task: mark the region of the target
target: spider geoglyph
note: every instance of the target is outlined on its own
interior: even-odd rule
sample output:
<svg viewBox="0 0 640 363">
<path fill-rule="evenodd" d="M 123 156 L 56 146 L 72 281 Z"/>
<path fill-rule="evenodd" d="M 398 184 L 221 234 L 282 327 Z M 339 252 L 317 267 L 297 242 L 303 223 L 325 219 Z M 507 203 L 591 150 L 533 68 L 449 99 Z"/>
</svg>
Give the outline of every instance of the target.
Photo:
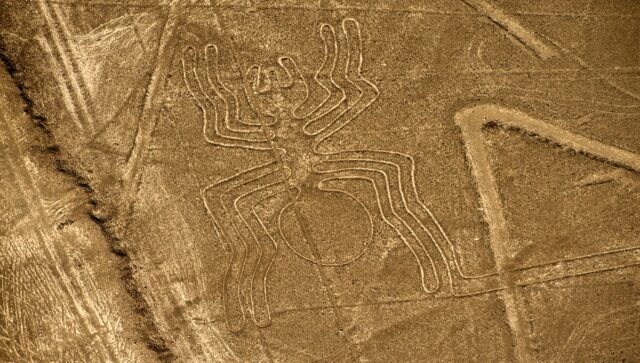
<svg viewBox="0 0 640 363">
<path fill-rule="evenodd" d="M 498 194 L 484 146 L 479 138 L 481 128 L 490 121 L 525 130 L 576 150 L 640 171 L 639 156 L 566 131 L 516 111 L 488 105 L 482 105 L 463 110 L 455 116 L 466 144 L 468 158 L 477 181 L 485 218 L 490 226 L 490 241 L 496 260 L 497 272 L 475 275 L 462 272 L 453 244 L 433 214 L 420 199 L 415 184 L 415 165 L 413 157 L 395 151 L 366 149 L 337 151 L 335 146 L 327 145 L 342 128 L 364 112 L 379 97 L 378 87 L 362 75 L 363 51 L 360 25 L 355 19 L 347 18 L 341 22 L 341 35 L 330 24 L 322 24 L 319 30 L 324 46 L 324 59 L 309 83 L 291 57 L 279 57 L 275 67 L 250 66 L 243 79 L 244 92 L 251 106 L 261 115 L 259 123 L 241 118 L 237 95 L 223 83 L 220 76 L 218 47 L 208 43 L 201 52 L 189 45 L 182 52 L 182 69 L 185 83 L 202 114 L 202 134 L 207 143 L 220 147 L 241 148 L 271 154 L 271 160 L 244 170 L 206 187 L 202 192 L 202 198 L 219 237 L 230 251 L 222 285 L 224 317 L 227 329 L 236 333 L 245 327 L 247 310 L 259 328 L 272 323 L 268 297 L 268 276 L 282 241 L 300 258 L 319 265 L 337 267 L 352 263 L 365 253 L 374 236 L 374 218 L 381 220 L 396 232 L 414 257 L 418 267 L 421 290 L 427 293 L 439 292 L 442 278 L 447 281 L 452 294 L 458 296 L 506 289 L 509 285 L 526 284 L 557 275 L 554 263 L 569 267 L 593 264 L 608 254 L 623 254 L 633 249 L 609 252 L 508 270 L 502 260 L 510 253 L 503 247 L 507 241 Z M 369 227 L 359 250 L 343 258 L 330 259 L 319 256 L 312 243 L 313 237 L 300 225 L 307 247 L 304 251 L 292 242 L 283 215 L 288 211 L 295 215 L 310 205 L 299 202 L 310 195 L 319 201 L 330 194 L 350 207 L 349 211 Z M 275 228 L 269 228 L 256 211 L 256 206 L 275 198 L 282 200 Z M 367 185 L 374 198 L 361 199 L 343 187 L 353 181 Z M 600 269 L 612 268 L 604 264 Z M 342 187 L 335 187 L 336 180 Z"/>
</svg>

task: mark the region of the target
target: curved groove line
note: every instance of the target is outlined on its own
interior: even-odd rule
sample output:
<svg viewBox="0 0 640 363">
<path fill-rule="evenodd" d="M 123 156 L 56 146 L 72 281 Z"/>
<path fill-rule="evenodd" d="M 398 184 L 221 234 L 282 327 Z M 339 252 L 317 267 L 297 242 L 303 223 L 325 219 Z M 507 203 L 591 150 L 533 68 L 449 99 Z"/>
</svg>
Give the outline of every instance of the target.
<svg viewBox="0 0 640 363">
<path fill-rule="evenodd" d="M 221 129 L 219 126 L 220 121 L 215 101 L 212 100 L 204 90 L 196 69 L 197 59 L 197 53 L 193 47 L 187 47 L 183 50 L 182 63 L 182 71 L 185 84 L 189 93 L 203 114 L 203 124 L 202 131 L 205 141 L 214 145 L 259 150 L 270 150 L 269 142 L 259 133 L 255 133 L 255 139 L 247 137 L 242 133 L 239 135 L 231 130 L 227 129 L 225 124 Z M 206 109 L 212 109 L 215 116 L 215 122 L 213 123 L 214 131 L 213 138 L 210 138 L 207 133 L 210 116 Z M 193 64 L 188 65 L 186 60 L 187 56 L 193 59 Z M 225 112 L 229 112 L 226 106 L 224 106 Z M 214 107 L 206 107 L 207 103 Z M 223 134 L 224 130 L 230 134 Z"/>
<path fill-rule="evenodd" d="M 321 260 L 306 256 L 297 250 L 284 235 L 282 223 L 282 216 L 286 209 L 297 201 L 301 192 L 299 188 L 295 188 L 297 192 L 295 198 L 291 200 L 282 208 L 278 214 L 278 228 L 281 237 L 287 246 L 291 251 L 302 259 L 321 266 L 336 267 L 346 266 L 362 257 L 373 241 L 374 233 L 373 220 L 368 209 L 359 199 L 352 194 L 338 189 L 323 187 L 321 184 L 329 180 L 344 179 L 339 177 L 332 177 L 322 180 L 318 185 L 318 189 L 322 191 L 332 191 L 346 194 L 347 195 L 358 203 L 365 211 L 369 220 L 370 230 L 369 237 L 360 251 L 354 256 L 343 261 L 337 262 L 326 262 Z"/>
<path fill-rule="evenodd" d="M 225 86 L 220 77 L 219 62 L 220 60 L 219 51 L 216 45 L 212 44 L 207 44 L 204 51 L 205 59 L 206 78 L 211 90 L 213 90 L 217 97 L 224 102 L 225 125 L 228 130 L 235 133 L 248 133 L 247 137 L 253 140 L 254 138 L 259 140 L 262 136 L 261 125 L 250 124 L 242 120 L 239 113 L 238 103 L 238 99 L 234 92 Z M 213 49 L 214 55 L 213 63 L 209 58 L 209 49 Z M 215 75 L 211 78 L 211 69 L 212 67 Z"/>
</svg>

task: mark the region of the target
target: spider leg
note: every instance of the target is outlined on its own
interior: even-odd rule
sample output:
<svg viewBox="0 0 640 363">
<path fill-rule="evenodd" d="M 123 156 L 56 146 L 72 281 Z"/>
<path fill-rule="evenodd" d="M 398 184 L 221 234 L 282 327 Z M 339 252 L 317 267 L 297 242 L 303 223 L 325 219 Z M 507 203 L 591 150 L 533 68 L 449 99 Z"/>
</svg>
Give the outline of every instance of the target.
<svg viewBox="0 0 640 363">
<path fill-rule="evenodd" d="M 391 175 L 396 175 L 404 206 L 410 215 L 417 231 L 421 231 L 421 240 L 431 247 L 430 253 L 436 253 L 435 249 L 442 258 L 439 270 L 447 272 L 453 294 L 462 296 L 483 291 L 494 291 L 503 288 L 503 284 L 500 279 L 499 273 L 494 272 L 473 275 L 465 273 L 462 269 L 454 246 L 441 225 L 429 208 L 422 202 L 417 192 L 415 180 L 415 162 L 411 156 L 395 152 L 374 150 L 356 150 L 331 154 L 326 156 L 330 160 L 341 165 L 341 169 L 354 168 L 381 168 Z"/>
<path fill-rule="evenodd" d="M 422 287 L 425 292 L 432 293 L 438 291 L 440 284 L 437 268 L 441 263 L 439 251 L 429 244 L 425 247 L 425 233 L 419 226 L 402 200 L 402 192 L 399 186 L 399 181 L 383 169 L 377 168 L 373 165 L 356 165 L 352 161 L 330 160 L 325 160 L 314 165 L 314 171 L 319 173 L 330 174 L 334 177 L 345 179 L 350 178 L 368 180 L 372 185 L 376 194 L 377 202 L 380 213 L 384 221 L 395 230 L 414 256 L 419 267 Z"/>
<path fill-rule="evenodd" d="M 205 48 L 206 79 L 210 89 L 215 93 L 215 99 L 221 100 L 223 104 L 225 125 L 226 129 L 235 133 L 245 133 L 247 137 L 253 140 L 260 140 L 262 133 L 261 124 L 253 124 L 243 120 L 240 115 L 239 100 L 235 93 L 230 90 L 221 80 L 219 66 L 220 60 L 219 51 L 216 45 L 212 44 L 208 44 Z"/>
<path fill-rule="evenodd" d="M 344 163 L 342 165 L 354 164 L 358 166 L 378 168 L 384 170 L 389 175 L 394 175 L 397 181 L 403 206 L 408 210 L 414 220 L 416 220 L 422 230 L 427 234 L 429 239 L 436 247 L 449 266 L 458 266 L 454 248 L 443 228 L 434 215 L 421 200 L 417 191 L 415 177 L 415 162 L 412 156 L 396 152 L 377 150 L 355 150 L 335 153 L 326 156 L 328 160 Z M 451 273 L 455 275 L 457 271 Z M 479 276 L 469 276 L 474 278 Z"/>
<path fill-rule="evenodd" d="M 329 95 L 321 105 L 308 116 L 302 128 L 304 133 L 309 136 L 316 135 L 319 131 L 319 125 L 325 124 L 345 111 L 349 107 L 348 100 L 352 99 L 353 87 L 339 70 L 345 69 L 348 57 L 348 53 L 345 49 L 343 40 L 339 41 L 332 27 L 326 24 L 320 30 L 329 34 L 325 35 L 333 45 L 333 53 L 331 56 L 333 60 L 332 65 L 318 81 L 325 85 L 327 90 L 329 90 Z M 331 29 L 330 33 L 325 29 Z"/>
<path fill-rule="evenodd" d="M 237 229 L 232 216 L 227 211 L 222 200 L 222 196 L 231 189 L 273 173 L 277 170 L 277 164 L 274 161 L 255 167 L 206 187 L 201 193 L 205 207 L 213 222 L 219 236 L 230 250 L 227 266 L 222 283 L 222 294 L 225 323 L 228 329 L 233 332 L 238 332 L 242 330 L 246 321 L 243 301 L 241 295 L 241 285 L 247 261 L 248 247 L 246 241 Z"/>
<path fill-rule="evenodd" d="M 253 315 L 254 323 L 259 327 L 265 327 L 271 324 L 271 316 L 268 297 L 268 275 L 274 260 L 278 252 L 278 244 L 268 231 L 265 226 L 262 220 L 255 211 L 255 206 L 267 199 L 272 198 L 287 191 L 286 187 L 283 181 L 267 183 L 263 181 L 250 190 L 236 197 L 233 202 L 236 213 L 240 217 L 246 228 L 250 233 L 259 250 L 259 255 L 251 275 L 250 286 L 250 298 L 253 309 Z"/>
<path fill-rule="evenodd" d="M 259 291 L 254 290 L 254 281 L 259 268 L 266 261 L 272 261 L 275 256 L 275 250 L 268 247 L 273 244 L 261 234 L 261 225 L 252 218 L 251 208 L 246 208 L 243 201 L 240 209 L 241 201 L 246 200 L 250 202 L 266 191 L 274 191 L 281 192 L 286 191 L 280 170 L 275 170 L 244 183 L 236 185 L 221 194 L 220 199 L 222 206 L 233 221 L 236 230 L 244 240 L 254 242 L 246 244 L 246 260 L 240 282 L 241 293 L 248 305 L 250 304 L 256 325 L 269 324 L 270 314 L 265 297 L 266 287 L 262 282 L 266 282 L 266 277 L 258 282 Z M 256 292 L 260 299 L 255 299 Z M 268 243 L 263 245 L 264 240 Z"/>
<path fill-rule="evenodd" d="M 314 132 L 315 137 L 314 144 L 314 151 L 318 152 L 320 145 L 327 139 L 344 127 L 372 104 L 376 100 L 379 95 L 379 90 L 375 84 L 363 77 L 362 72 L 362 61 L 363 63 L 361 33 L 359 22 L 351 18 L 345 18 L 342 23 L 343 32 L 347 41 L 348 53 L 344 76 L 346 83 L 354 86 L 357 90 L 357 96 L 355 101 L 349 103 L 349 106 L 329 121 L 324 120 Z"/>
<path fill-rule="evenodd" d="M 313 120 L 337 108 L 345 98 L 345 94 L 339 87 L 332 76 L 337 60 L 338 45 L 334 28 L 328 24 L 321 24 L 319 32 L 324 44 L 324 56 L 323 61 L 313 78 L 315 84 L 319 86 L 311 88 L 311 91 L 317 94 L 311 97 L 307 87 L 307 93 L 305 98 L 292 112 L 294 118 L 304 120 L 308 119 Z M 317 93 L 324 93 L 324 96 L 318 96 Z M 323 100 L 317 101 L 318 97 Z M 308 124 L 312 121 L 307 121 Z"/>
<path fill-rule="evenodd" d="M 206 141 L 211 144 L 221 146 L 260 150 L 270 150 L 270 145 L 263 132 L 259 130 L 250 132 L 239 132 L 230 130 L 221 114 L 228 115 L 228 107 L 220 97 L 212 97 L 205 91 L 203 79 L 207 79 L 200 76 L 198 55 L 195 49 L 189 46 L 183 50 L 182 59 L 182 71 L 185 84 L 189 93 L 200 109 L 203 115 L 203 119 L 202 134 Z M 220 113 L 219 110 L 225 110 Z"/>
</svg>

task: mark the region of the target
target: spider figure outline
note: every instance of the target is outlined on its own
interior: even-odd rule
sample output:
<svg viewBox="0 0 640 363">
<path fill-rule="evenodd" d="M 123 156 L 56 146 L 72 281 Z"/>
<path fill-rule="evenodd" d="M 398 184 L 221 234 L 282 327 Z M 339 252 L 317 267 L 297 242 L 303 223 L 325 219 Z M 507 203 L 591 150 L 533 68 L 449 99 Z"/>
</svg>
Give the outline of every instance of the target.
<svg viewBox="0 0 640 363">
<path fill-rule="evenodd" d="M 202 135 L 207 143 L 218 146 L 271 152 L 272 159 L 203 188 L 201 195 L 219 238 L 228 246 L 229 258 L 222 282 L 224 320 L 229 332 L 240 332 L 246 324 L 246 309 L 250 312 L 256 327 L 266 327 L 272 323 L 268 295 L 268 275 L 283 243 L 297 256 L 312 263 L 332 267 L 344 266 L 362 257 L 374 238 L 373 219 L 380 219 L 396 232 L 415 259 L 420 277 L 420 289 L 429 295 L 441 291 L 441 278 L 446 281 L 452 295 L 461 296 L 505 289 L 504 273 L 523 273 L 529 269 L 553 268 L 552 263 L 509 269 L 498 265 L 498 272 L 470 274 L 463 271 L 454 246 L 434 215 L 418 195 L 415 179 L 415 162 L 412 156 L 389 150 L 359 149 L 336 151 L 326 147 L 334 135 L 368 109 L 380 96 L 379 88 L 362 74 L 363 56 L 361 26 L 354 18 L 345 18 L 341 24 L 341 36 L 330 24 L 320 24 L 319 31 L 324 47 L 324 58 L 309 82 L 292 58 L 284 56 L 277 59 L 276 66 L 251 65 L 242 78 L 242 90 L 248 105 L 260 115 L 258 122 L 241 117 L 239 97 L 223 83 L 220 77 L 218 47 L 208 43 L 200 53 L 190 45 L 182 51 L 182 69 L 186 87 L 202 113 Z M 302 252 L 289 241 L 283 232 L 283 213 L 295 207 L 302 194 L 314 191 L 336 193 L 355 202 L 369 225 L 370 231 L 359 252 L 345 259 L 329 261 Z M 593 141 L 558 129 L 514 110 L 495 110 L 485 104 L 460 110 L 455 119 L 467 143 L 467 157 L 480 183 L 481 202 L 488 211 L 485 217 L 491 226 L 500 225 L 499 201 L 491 199 L 495 182 L 477 161 L 486 151 L 475 139 L 484 124 L 491 120 L 538 134 L 592 155 L 615 155 L 614 161 L 640 171 L 639 155 L 617 155 L 620 151 L 608 145 L 594 145 Z M 274 198 L 281 198 L 285 202 L 277 214 L 276 233 L 266 225 L 256 211 L 257 205 Z M 332 186 L 335 182 L 364 181 L 375 195 L 375 201 L 362 200 L 344 188 Z M 505 232 L 494 226 L 490 232 L 491 243 L 502 243 Z M 595 254 L 585 258 L 597 258 L 601 255 Z"/>
</svg>

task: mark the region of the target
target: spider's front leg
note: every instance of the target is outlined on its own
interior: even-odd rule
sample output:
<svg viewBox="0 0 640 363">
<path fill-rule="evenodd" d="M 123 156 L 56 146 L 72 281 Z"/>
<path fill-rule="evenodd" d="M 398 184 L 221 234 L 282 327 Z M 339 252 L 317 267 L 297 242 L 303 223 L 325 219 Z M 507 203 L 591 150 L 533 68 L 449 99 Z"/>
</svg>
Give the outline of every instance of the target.
<svg viewBox="0 0 640 363">
<path fill-rule="evenodd" d="M 360 24 L 354 19 L 346 18 L 341 23 L 342 32 L 339 37 L 332 26 L 328 24 L 321 24 L 320 29 L 320 35 L 324 42 L 324 59 L 314 77 L 315 84 L 325 93 L 325 97 L 320 101 L 310 96 L 309 90 L 305 98 L 293 111 L 294 118 L 304 120 L 303 130 L 306 135 L 315 136 L 317 144 L 330 136 L 349 122 L 372 103 L 377 98 L 379 91 L 375 85 L 363 77 L 361 73 L 362 63 L 362 49 Z M 312 87 L 311 90 L 318 94 L 318 87 Z"/>
<path fill-rule="evenodd" d="M 239 120 L 239 114 L 237 98 L 220 81 L 218 65 L 218 51 L 216 45 L 207 45 L 203 52 L 198 52 L 191 46 L 185 48 L 182 53 L 182 66 L 183 76 L 187 89 L 201 111 L 203 115 L 202 135 L 207 142 L 214 145 L 260 150 L 270 150 L 270 145 L 261 126 L 248 124 Z"/>
<path fill-rule="evenodd" d="M 416 258 L 422 270 L 426 271 L 427 261 L 447 279 L 451 279 L 452 254 L 443 241 L 440 226 L 423 203 L 419 200 L 415 186 L 414 171 L 414 162 L 411 156 L 385 151 L 361 150 L 343 152 L 326 155 L 324 160 L 314 166 L 314 170 L 321 173 L 336 173 L 346 176 L 357 176 L 370 179 L 377 192 L 381 213 L 401 236 Z M 428 288 L 423 279 L 424 291 L 433 291 L 433 288 Z M 398 220 L 394 223 L 390 216 L 395 216 Z M 433 276 L 437 281 L 437 272 Z M 420 276 L 427 276 L 422 271 Z"/>
<path fill-rule="evenodd" d="M 334 72 L 337 65 L 338 53 L 338 44 L 334 28 L 328 24 L 321 24 L 319 30 L 320 36 L 324 45 L 324 55 L 323 60 L 319 68 L 314 75 L 313 79 L 315 87 L 306 87 L 305 97 L 292 111 L 292 115 L 295 119 L 306 120 L 303 131 L 316 120 L 336 110 L 343 104 L 346 99 L 346 94 L 333 77 Z M 302 79 L 306 85 L 307 83 L 304 77 Z"/>
<path fill-rule="evenodd" d="M 314 121 L 313 124 L 307 127 L 315 137 L 314 142 L 314 151 L 318 152 L 321 143 L 330 137 L 344 127 L 372 104 L 378 97 L 380 92 L 376 85 L 367 79 L 362 74 L 363 55 L 362 46 L 362 37 L 360 24 L 354 19 L 347 18 L 342 21 L 342 28 L 345 40 L 346 56 L 344 67 L 341 66 L 336 68 L 340 71 L 340 76 L 336 78 L 343 80 L 340 84 L 342 89 L 346 89 L 347 99 L 348 106 L 336 114 L 328 114 Z"/>
<path fill-rule="evenodd" d="M 238 332 L 242 330 L 246 322 L 241 286 L 244 276 L 248 258 L 249 248 L 246 238 L 239 230 L 237 225 L 236 214 L 225 205 L 224 195 L 234 188 L 268 178 L 278 171 L 277 162 L 273 161 L 245 171 L 211 185 L 202 190 L 202 196 L 206 210 L 212 219 L 219 237 L 230 250 L 227 267 L 222 282 L 222 295 L 225 320 L 228 329 L 233 332 Z"/>
<path fill-rule="evenodd" d="M 223 105 L 225 126 L 227 130 L 237 133 L 244 133 L 248 138 L 260 140 L 262 139 L 261 135 L 263 132 L 260 121 L 253 121 L 244 120 L 240 114 L 240 101 L 234 92 L 227 87 L 223 82 L 221 78 L 220 63 L 220 55 L 217 46 L 213 44 L 207 44 L 204 52 L 207 82 L 210 88 L 215 94 L 216 100 L 220 100 L 219 104 Z M 244 80 L 241 74 L 239 76 L 241 80 L 239 85 L 246 97 L 246 90 L 244 87 Z M 251 104 L 245 104 L 250 108 Z"/>
</svg>

